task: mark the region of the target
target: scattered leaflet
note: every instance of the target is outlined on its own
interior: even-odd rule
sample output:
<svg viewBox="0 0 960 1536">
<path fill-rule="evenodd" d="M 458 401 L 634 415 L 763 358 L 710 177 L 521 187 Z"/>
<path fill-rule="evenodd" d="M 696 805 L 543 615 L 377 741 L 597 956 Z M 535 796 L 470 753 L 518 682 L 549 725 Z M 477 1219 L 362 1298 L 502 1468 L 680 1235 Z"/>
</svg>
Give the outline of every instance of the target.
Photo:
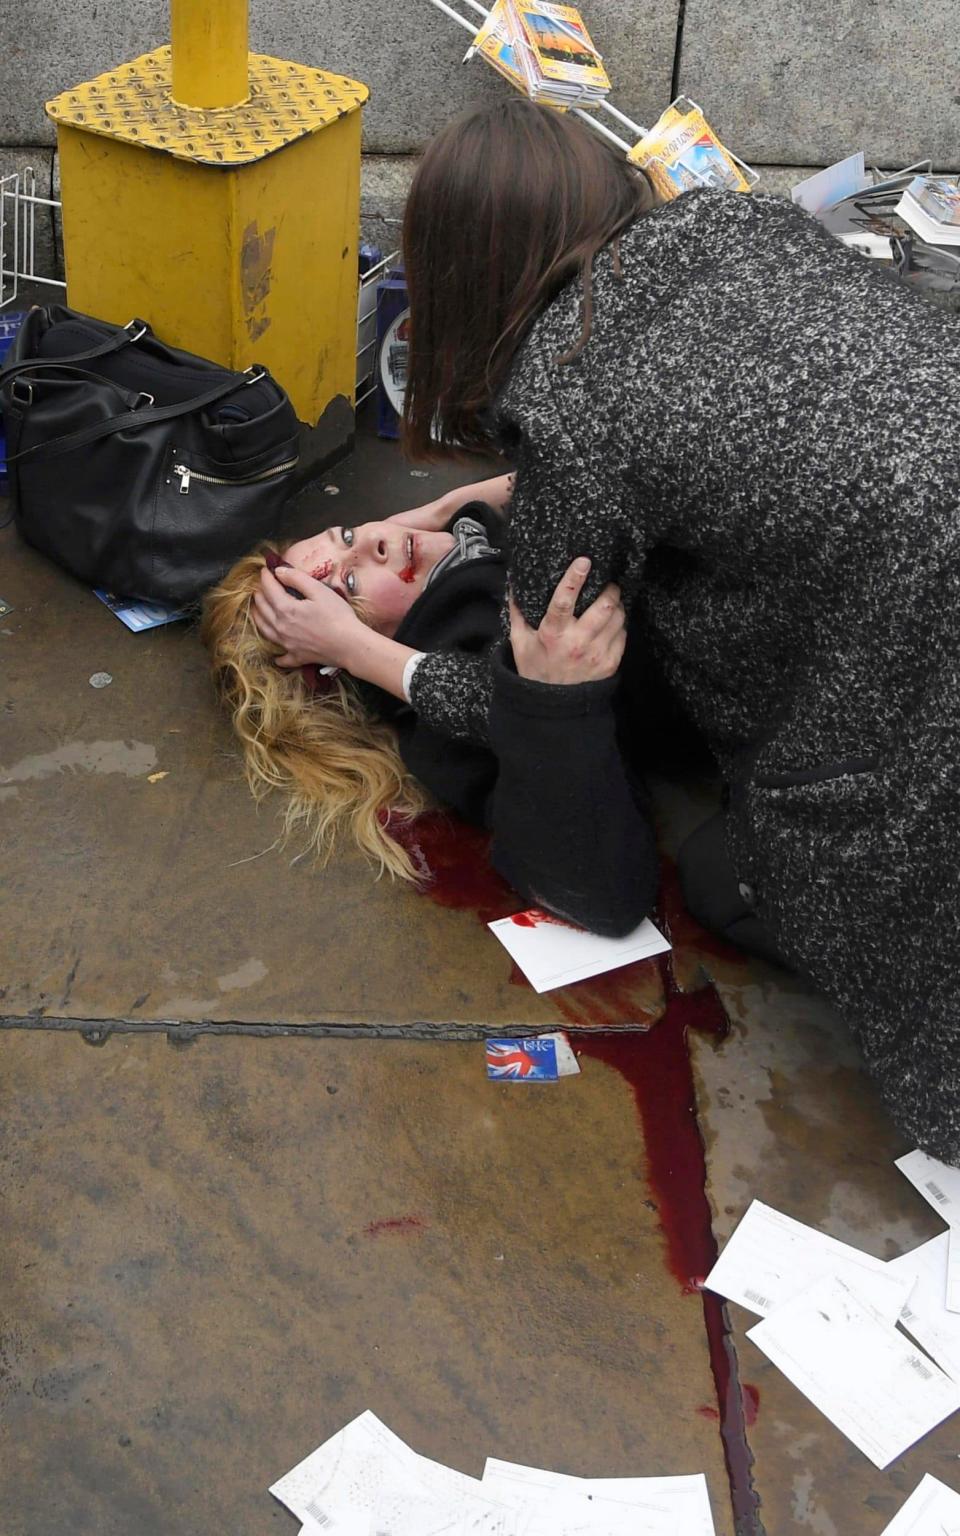
<svg viewBox="0 0 960 1536">
<path fill-rule="evenodd" d="M 927 1474 L 901 1509 L 884 1531 L 881 1536 L 960 1536 L 960 1495 L 932 1476 Z"/>
<path fill-rule="evenodd" d="M 508 1510 L 485 1495 L 480 1482 L 417 1455 L 369 1411 L 362 1413 L 273 1485 L 269 1490 L 301 1520 L 337 1536 L 368 1536 L 371 1526 L 384 1536 L 432 1536 L 467 1529 L 475 1536 L 514 1536 L 514 1524 Z"/>
<path fill-rule="evenodd" d="M 944 1233 L 915 1249 L 889 1262 L 888 1268 L 898 1275 L 915 1281 L 900 1316 L 901 1325 L 953 1380 L 960 1384 L 960 1314 L 947 1308 L 945 1302 L 947 1287 L 949 1242 L 953 1234 Z"/>
<path fill-rule="evenodd" d="M 897 206 L 897 211 L 923 239 L 932 243 L 951 245 L 960 244 L 960 185 L 955 177 L 917 176 L 910 183 Z"/>
<path fill-rule="evenodd" d="M 576 7 L 542 0 L 497 0 L 466 55 L 467 60 L 477 51 L 501 74 L 535 101 L 559 107 L 597 105 L 610 91 L 610 82 L 599 54 Z"/>
<path fill-rule="evenodd" d="M 633 1523 L 628 1527 L 632 1536 L 674 1536 L 679 1531 L 685 1536 L 716 1536 L 704 1475 L 629 1478 L 583 1479 L 487 1458 L 481 1487 L 490 1490 L 490 1496 L 520 1512 L 544 1498 L 543 1511 L 561 1522 L 543 1529 L 553 1536 L 562 1531 L 563 1498 L 576 1493 L 585 1494 L 593 1507 L 607 1512 L 613 1520 L 619 1518 L 617 1511 L 626 1507 Z M 524 1536 L 528 1536 L 526 1525 L 519 1527 Z"/>
<path fill-rule="evenodd" d="M 960 1169 L 948 1166 L 919 1150 L 915 1150 L 896 1160 L 895 1165 L 914 1186 L 918 1191 L 948 1223 L 960 1225 Z"/>
<path fill-rule="evenodd" d="M 944 1298 L 945 1307 L 952 1312 L 960 1313 L 960 1170 L 944 1164 L 919 1150 L 915 1150 L 896 1161 L 896 1165 L 950 1226 Z"/>
<path fill-rule="evenodd" d="M 875 1313 L 862 1304 L 843 1278 L 829 1275 L 780 1306 L 746 1335 L 880 1470 L 960 1407 L 960 1387 L 917 1351 L 896 1330 L 879 1321 Z"/>
<path fill-rule="evenodd" d="M 533 907 L 525 912 L 491 922 L 488 926 L 538 993 L 543 993 L 669 950 L 671 946 L 647 918 L 632 933 L 617 939 L 603 938 Z"/>
<path fill-rule="evenodd" d="M 139 632 L 172 623 L 188 616 L 190 607 L 176 607 L 160 603 L 117 596 L 105 589 L 93 588 L 94 593 L 130 631 Z"/>
<path fill-rule="evenodd" d="M 754 1200 L 732 1235 L 703 1285 L 762 1317 L 825 1276 L 842 1275 L 865 1305 L 893 1327 L 908 1296 L 911 1282 L 907 1276 L 892 1273 L 888 1264 Z"/>
<path fill-rule="evenodd" d="M 682 192 L 704 186 L 744 192 L 750 191 L 752 183 L 749 175 L 721 143 L 707 122 L 700 107 L 685 97 L 678 97 L 629 153 L 628 159 L 643 169 L 663 199 L 672 200 Z"/>
</svg>

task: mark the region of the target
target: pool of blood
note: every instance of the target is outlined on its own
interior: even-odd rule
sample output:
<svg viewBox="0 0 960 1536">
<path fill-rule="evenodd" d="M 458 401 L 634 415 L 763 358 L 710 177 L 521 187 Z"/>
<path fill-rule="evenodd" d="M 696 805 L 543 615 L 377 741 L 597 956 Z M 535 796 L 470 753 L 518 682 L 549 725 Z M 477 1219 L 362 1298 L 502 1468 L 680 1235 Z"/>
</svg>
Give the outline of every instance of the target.
<svg viewBox="0 0 960 1536">
<path fill-rule="evenodd" d="M 753 1461 L 745 1431 L 756 1419 L 760 1399 L 756 1388 L 741 1384 L 720 1298 L 702 1289 L 702 1281 L 718 1256 L 706 1186 L 705 1153 L 698 1122 L 694 1080 L 687 1035 L 694 1030 L 718 1042 L 727 1034 L 728 1020 L 714 987 L 682 993 L 677 986 L 668 954 L 582 982 L 553 995 L 570 1025 L 616 1032 L 582 1034 L 575 1043 L 580 1054 L 600 1060 L 621 1074 L 631 1089 L 644 1136 L 650 1189 L 656 1201 L 668 1267 L 685 1295 L 696 1296 L 702 1308 L 737 1536 L 753 1536 L 762 1530 L 751 1473 Z M 423 877 L 422 893 L 445 907 L 474 911 L 483 923 L 512 914 L 519 898 L 488 863 L 489 836 L 441 813 L 429 813 L 410 822 L 391 824 L 390 830 L 405 846 Z M 676 944 L 688 943 L 735 958 L 738 952 L 706 935 L 683 909 L 672 864 L 666 860 L 658 921 Z M 663 1017 L 644 1033 L 624 1032 L 638 1008 L 631 996 L 631 974 L 654 963 L 659 966 L 665 1003 Z M 526 984 L 515 966 L 510 980 Z"/>
</svg>

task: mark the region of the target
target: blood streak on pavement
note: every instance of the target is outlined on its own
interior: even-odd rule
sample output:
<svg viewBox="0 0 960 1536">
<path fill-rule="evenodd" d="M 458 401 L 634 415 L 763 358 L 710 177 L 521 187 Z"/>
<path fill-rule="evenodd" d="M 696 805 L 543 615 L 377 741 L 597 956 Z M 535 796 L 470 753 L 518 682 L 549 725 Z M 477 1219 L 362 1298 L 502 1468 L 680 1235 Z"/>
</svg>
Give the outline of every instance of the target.
<svg viewBox="0 0 960 1536">
<path fill-rule="evenodd" d="M 581 1054 L 599 1059 L 619 1072 L 630 1085 L 644 1135 L 649 1183 L 657 1204 L 668 1266 L 686 1296 L 697 1297 L 702 1310 L 718 1406 L 719 1426 L 729 1478 L 737 1536 L 753 1536 L 762 1529 L 751 1474 L 753 1459 L 746 1437 L 747 1426 L 755 1421 L 759 1403 L 757 1388 L 741 1385 L 721 1299 L 701 1287 L 717 1255 L 706 1185 L 705 1155 L 697 1118 L 695 1087 L 687 1040 L 690 1029 L 720 1041 L 727 1033 L 729 1023 L 713 984 L 696 991 L 680 992 L 668 954 L 565 988 L 554 996 L 572 1027 L 615 1031 L 580 1035 L 576 1044 Z M 483 923 L 514 914 L 517 897 L 488 862 L 489 836 L 439 813 L 428 813 L 410 822 L 391 825 L 390 831 L 405 845 L 422 877 L 422 893 L 444 907 L 474 911 Z M 673 941 L 730 958 L 737 953 L 704 933 L 683 908 L 672 862 L 665 860 L 658 922 Z M 667 1008 L 656 1025 L 641 1032 L 622 1032 L 637 1006 L 631 999 L 630 973 L 658 964 Z M 511 979 L 526 985 L 515 966 Z"/>
</svg>

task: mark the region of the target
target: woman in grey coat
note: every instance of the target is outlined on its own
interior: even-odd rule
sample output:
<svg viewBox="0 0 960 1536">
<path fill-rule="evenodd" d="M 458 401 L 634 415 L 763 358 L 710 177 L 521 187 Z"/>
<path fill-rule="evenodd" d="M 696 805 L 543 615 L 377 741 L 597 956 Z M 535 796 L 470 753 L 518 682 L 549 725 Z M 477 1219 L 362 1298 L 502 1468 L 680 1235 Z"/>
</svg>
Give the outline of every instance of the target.
<svg viewBox="0 0 960 1536">
<path fill-rule="evenodd" d="M 425 152 L 409 201 L 404 241 L 413 320 L 406 417 L 407 446 L 418 456 L 466 447 L 500 451 L 517 470 L 509 517 L 510 580 L 527 646 L 573 558 L 590 556 L 586 603 L 610 580 L 619 583 L 635 635 L 711 748 L 727 788 L 726 843 L 736 879 L 787 961 L 811 977 L 845 1015 L 903 1133 L 936 1156 L 960 1164 L 960 766 L 960 322 L 839 243 L 804 212 L 780 199 L 697 190 L 656 208 L 644 180 L 571 119 L 520 100 L 457 120 Z M 387 641 L 358 656 L 350 620 L 319 594 L 315 603 L 287 604 L 288 640 L 400 694 L 403 670 L 413 707 L 455 737 L 486 740 L 493 670 L 486 658 L 435 653 L 418 660 Z M 633 681 L 627 662 L 621 688 L 628 701 Z"/>
</svg>

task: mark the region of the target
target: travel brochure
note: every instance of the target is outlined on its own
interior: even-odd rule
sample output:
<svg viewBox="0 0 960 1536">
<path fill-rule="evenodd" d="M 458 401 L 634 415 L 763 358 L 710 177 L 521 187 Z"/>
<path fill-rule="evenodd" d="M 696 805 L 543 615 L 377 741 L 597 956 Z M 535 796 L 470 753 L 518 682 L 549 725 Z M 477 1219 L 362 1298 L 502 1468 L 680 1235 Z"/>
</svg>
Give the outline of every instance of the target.
<svg viewBox="0 0 960 1536">
<path fill-rule="evenodd" d="M 560 107 L 593 105 L 604 99 L 611 87 L 602 60 L 576 7 L 539 0 L 497 0 L 465 58 L 469 58 L 477 51 L 498 71 L 535 101 Z"/>
<path fill-rule="evenodd" d="M 679 97 L 668 107 L 655 124 L 630 151 L 628 158 L 644 170 L 662 199 L 671 200 L 682 192 L 703 186 L 745 192 L 750 190 L 751 182 L 744 170 L 724 147 L 706 120 L 701 108 L 685 97 Z"/>
</svg>

